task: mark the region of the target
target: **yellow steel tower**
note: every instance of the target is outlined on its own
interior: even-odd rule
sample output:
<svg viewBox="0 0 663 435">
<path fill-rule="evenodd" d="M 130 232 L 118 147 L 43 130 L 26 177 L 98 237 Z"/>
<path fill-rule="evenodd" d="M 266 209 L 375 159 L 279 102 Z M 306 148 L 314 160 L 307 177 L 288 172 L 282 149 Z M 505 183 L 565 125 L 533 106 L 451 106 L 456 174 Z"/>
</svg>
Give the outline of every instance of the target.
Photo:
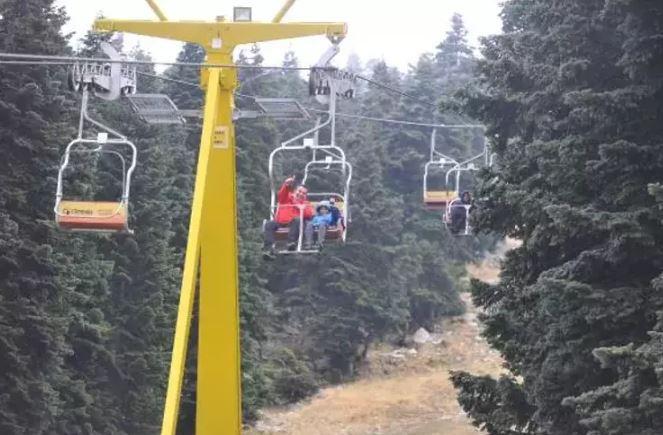
<svg viewBox="0 0 663 435">
<path fill-rule="evenodd" d="M 199 44 L 207 53 L 206 63 L 216 65 L 202 70 L 201 85 L 206 91 L 204 117 L 186 254 L 162 430 L 162 435 L 175 435 L 195 290 L 199 279 L 199 328 L 197 390 L 196 433 L 200 435 L 217 434 L 228 435 L 241 433 L 241 379 L 239 330 L 236 204 L 235 135 L 232 120 L 234 91 L 237 85 L 237 75 L 232 56 L 236 45 L 265 41 L 323 34 L 335 40 L 346 36 L 345 23 L 281 23 L 282 18 L 295 1 L 288 0 L 271 23 L 259 22 L 229 22 L 220 17 L 214 22 L 169 21 L 154 0 L 145 0 L 161 21 L 99 19 L 94 23 L 97 30 L 126 32 Z"/>
</svg>

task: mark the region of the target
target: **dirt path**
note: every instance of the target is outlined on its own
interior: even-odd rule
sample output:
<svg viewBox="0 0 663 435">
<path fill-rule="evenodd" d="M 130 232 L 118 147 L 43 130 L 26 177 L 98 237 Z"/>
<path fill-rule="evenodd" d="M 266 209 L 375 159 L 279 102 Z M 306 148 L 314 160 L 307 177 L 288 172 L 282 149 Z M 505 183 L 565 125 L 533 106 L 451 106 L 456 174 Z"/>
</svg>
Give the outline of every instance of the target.
<svg viewBox="0 0 663 435">
<path fill-rule="evenodd" d="M 445 320 L 438 328 L 439 334 L 433 334 L 434 340 L 415 349 L 398 349 L 386 346 L 378 346 L 369 353 L 367 366 L 363 370 L 358 381 L 343 385 L 324 389 L 310 400 L 287 408 L 275 408 L 264 410 L 262 420 L 253 428 L 247 431 L 247 435 L 270 434 L 313 435 L 459 435 L 481 434 L 471 424 L 458 405 L 454 389 L 449 379 L 449 370 L 466 370 L 476 374 L 488 374 L 495 375 L 501 372 L 501 360 L 480 336 L 476 313 L 468 294 L 461 294 L 468 308 L 465 315 Z M 493 256 L 480 265 L 468 267 L 470 273 L 480 279 L 491 281 L 497 278 L 496 263 Z"/>
</svg>

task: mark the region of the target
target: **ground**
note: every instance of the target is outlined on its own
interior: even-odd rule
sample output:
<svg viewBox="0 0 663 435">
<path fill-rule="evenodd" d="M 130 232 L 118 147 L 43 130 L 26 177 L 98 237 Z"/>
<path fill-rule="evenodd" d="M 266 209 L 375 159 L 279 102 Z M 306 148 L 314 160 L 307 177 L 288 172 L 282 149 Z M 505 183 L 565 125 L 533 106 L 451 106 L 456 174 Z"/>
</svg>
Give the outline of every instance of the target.
<svg viewBox="0 0 663 435">
<path fill-rule="evenodd" d="M 290 407 L 265 409 L 260 421 L 245 433 L 249 435 L 269 434 L 316 435 L 467 435 L 483 433 L 471 425 L 456 401 L 456 393 L 449 379 L 450 370 L 464 370 L 476 374 L 498 375 L 502 371 L 500 358 L 479 335 L 480 327 L 477 321 L 477 313 L 467 293 L 462 293 L 467 310 L 464 315 L 444 320 L 438 327 L 431 342 L 408 349 L 380 345 L 369 352 L 368 360 L 357 381 L 324 389 L 308 401 Z M 471 275 L 486 281 L 496 281 L 499 272 L 497 259 L 508 247 L 495 254 L 491 255 L 481 264 L 467 266 Z"/>
</svg>

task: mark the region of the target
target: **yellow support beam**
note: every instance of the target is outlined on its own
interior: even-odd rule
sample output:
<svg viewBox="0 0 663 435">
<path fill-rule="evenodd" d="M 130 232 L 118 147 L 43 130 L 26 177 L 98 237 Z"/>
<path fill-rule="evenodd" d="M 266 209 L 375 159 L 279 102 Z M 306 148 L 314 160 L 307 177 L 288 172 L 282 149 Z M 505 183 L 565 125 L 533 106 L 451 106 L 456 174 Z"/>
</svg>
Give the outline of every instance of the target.
<svg viewBox="0 0 663 435">
<path fill-rule="evenodd" d="M 161 21 L 167 21 L 167 18 L 158 5 L 155 0 L 146 0 L 146 1 L 150 7 L 157 16 Z"/>
<path fill-rule="evenodd" d="M 198 434 L 239 434 L 241 430 L 241 379 L 240 354 L 238 256 L 237 244 L 235 144 L 232 118 L 233 94 L 237 84 L 236 69 L 211 69 L 209 79 L 202 142 L 212 141 L 205 193 L 201 236 L 202 240 L 201 255 L 197 401 L 196 428 Z M 232 58 L 218 60 L 223 63 L 232 62 Z"/>
<path fill-rule="evenodd" d="M 225 66 L 203 68 L 201 83 L 206 89 L 204 117 L 186 254 L 162 429 L 162 435 L 175 435 L 176 430 L 196 285 L 199 281 L 199 329 L 196 414 L 196 434 L 201 435 L 237 435 L 241 433 L 241 391 L 238 265 L 236 205 L 235 133 L 232 118 L 234 104 L 233 93 L 237 86 L 237 70 L 232 66 L 234 48 L 241 44 L 324 34 L 334 40 L 342 39 L 348 30 L 344 23 L 279 23 L 294 1 L 288 0 L 272 23 L 247 22 L 169 22 L 153 0 L 146 0 L 162 21 L 120 20 L 102 19 L 95 21 L 95 30 L 120 31 L 199 44 L 207 51 L 207 63 Z"/>
<path fill-rule="evenodd" d="M 196 287 L 198 279 L 201 239 L 201 234 L 204 200 L 208 177 L 212 148 L 212 141 L 204 138 L 211 138 L 211 133 L 218 108 L 218 99 L 219 79 L 213 80 L 208 88 L 206 102 L 205 121 L 199 153 L 192 206 L 179 304 L 174 341 L 171 359 L 170 372 L 162 426 L 162 435 L 175 435 L 177 423 L 186 358 Z M 213 76 L 218 79 L 219 71 L 214 69 Z"/>
<path fill-rule="evenodd" d="M 280 23 L 284 17 L 293 5 L 295 2 L 295 0 L 287 0 L 286 2 L 279 11 L 272 21 L 272 23 Z"/>
<path fill-rule="evenodd" d="M 209 51 L 219 51 L 227 53 L 231 53 L 237 45 L 291 38 L 318 35 L 322 34 L 330 37 L 343 38 L 347 32 L 347 27 L 345 23 L 275 23 L 237 22 L 159 22 L 144 20 L 124 20 L 100 19 L 95 22 L 95 30 L 126 32 L 198 44 Z"/>
</svg>

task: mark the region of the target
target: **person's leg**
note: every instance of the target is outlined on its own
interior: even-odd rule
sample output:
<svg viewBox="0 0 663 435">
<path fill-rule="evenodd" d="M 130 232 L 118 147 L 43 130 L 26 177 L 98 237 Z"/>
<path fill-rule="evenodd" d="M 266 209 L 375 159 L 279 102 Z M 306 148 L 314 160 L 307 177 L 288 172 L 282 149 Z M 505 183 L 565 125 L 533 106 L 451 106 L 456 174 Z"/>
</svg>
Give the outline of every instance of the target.
<svg viewBox="0 0 663 435">
<path fill-rule="evenodd" d="M 290 244 L 299 242 L 298 241 L 300 228 L 300 218 L 294 218 L 289 225 L 288 241 Z"/>
<path fill-rule="evenodd" d="M 304 234 L 304 245 L 308 248 L 309 248 L 313 245 L 314 228 L 311 221 L 310 220 L 305 223 Z"/>
<path fill-rule="evenodd" d="M 453 234 L 458 234 L 464 229 L 465 223 L 465 211 L 463 207 L 456 206 L 452 211 L 452 226 L 451 224 Z"/>
<path fill-rule="evenodd" d="M 273 245 L 275 241 L 275 233 L 279 225 L 274 221 L 270 220 L 270 221 L 266 222 L 264 228 L 264 232 L 263 236 L 264 240 L 263 249 L 270 249 Z"/>
<path fill-rule="evenodd" d="M 469 234 L 469 208 L 465 207 L 463 209 L 464 213 L 463 215 L 461 231 L 466 235 Z"/>
<path fill-rule="evenodd" d="M 318 245 L 322 246 L 324 243 L 326 235 L 327 225 L 323 224 L 319 226 L 317 234 L 317 241 Z"/>
</svg>

